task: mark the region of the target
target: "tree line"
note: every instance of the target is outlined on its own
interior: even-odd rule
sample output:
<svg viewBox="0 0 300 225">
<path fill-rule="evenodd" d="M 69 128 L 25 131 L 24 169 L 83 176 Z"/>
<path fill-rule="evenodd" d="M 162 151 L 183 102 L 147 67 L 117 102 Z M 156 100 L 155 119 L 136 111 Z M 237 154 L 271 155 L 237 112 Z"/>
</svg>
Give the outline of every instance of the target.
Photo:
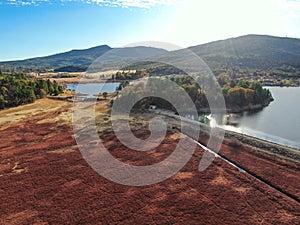
<svg viewBox="0 0 300 225">
<path fill-rule="evenodd" d="M 133 80 L 141 78 L 145 76 L 146 74 L 146 72 L 141 70 L 138 70 L 134 71 L 118 71 L 114 76 L 113 74 L 111 80 Z"/>
<path fill-rule="evenodd" d="M 31 103 L 38 99 L 44 98 L 48 95 L 52 95 L 56 96 L 63 92 L 63 87 L 59 85 L 56 81 L 45 80 L 41 79 L 28 78 L 25 74 L 20 73 L 18 74 L 12 74 L 8 75 L 0 74 L 0 109 L 8 108 L 28 103 Z"/>
</svg>

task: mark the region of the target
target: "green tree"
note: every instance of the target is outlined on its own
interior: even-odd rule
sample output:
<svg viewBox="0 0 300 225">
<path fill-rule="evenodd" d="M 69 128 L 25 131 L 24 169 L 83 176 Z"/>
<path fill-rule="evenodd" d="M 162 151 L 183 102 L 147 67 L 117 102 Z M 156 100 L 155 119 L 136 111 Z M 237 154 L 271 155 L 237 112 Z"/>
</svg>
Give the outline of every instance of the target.
<svg viewBox="0 0 300 225">
<path fill-rule="evenodd" d="M 0 97 L 0 109 L 4 109 L 5 107 L 5 100 L 3 96 L 1 94 Z"/>
<path fill-rule="evenodd" d="M 53 94 L 56 96 L 60 94 L 58 83 L 54 80 L 53 85 Z"/>
<path fill-rule="evenodd" d="M 103 94 L 102 94 L 105 99 L 107 99 L 108 95 L 108 93 L 107 92 L 103 92 Z"/>
<path fill-rule="evenodd" d="M 54 89 L 53 84 L 48 78 L 47 80 L 48 94 L 53 95 L 54 93 Z"/>
<path fill-rule="evenodd" d="M 242 107 L 246 105 L 247 105 L 246 97 L 245 92 L 246 92 L 244 88 L 240 87 L 236 87 L 229 89 L 227 94 L 228 98 L 228 102 L 230 105 L 231 106 L 237 106 Z"/>
<path fill-rule="evenodd" d="M 45 80 L 32 78 L 28 78 L 25 74 L 20 73 L 16 74 L 3 75 L 3 73 L 0 77 L 0 92 L 1 100 L 0 104 L 1 108 L 17 106 L 23 104 L 34 102 L 36 99 L 45 97 L 48 94 L 57 94 L 63 92 L 63 87 L 58 85 L 56 82 L 52 82 L 49 80 Z"/>
</svg>

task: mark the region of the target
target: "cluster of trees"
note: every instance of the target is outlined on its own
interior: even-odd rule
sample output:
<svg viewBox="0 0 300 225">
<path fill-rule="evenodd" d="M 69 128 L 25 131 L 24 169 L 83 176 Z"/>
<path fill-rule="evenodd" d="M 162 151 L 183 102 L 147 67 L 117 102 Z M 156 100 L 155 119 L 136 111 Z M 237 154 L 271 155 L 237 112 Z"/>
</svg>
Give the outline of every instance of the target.
<svg viewBox="0 0 300 225">
<path fill-rule="evenodd" d="M 117 92 L 122 91 L 125 87 L 129 85 L 129 81 L 126 80 L 126 81 L 121 82 L 117 88 L 116 89 Z"/>
<path fill-rule="evenodd" d="M 160 76 L 176 74 L 177 75 L 185 75 L 187 74 L 183 71 L 174 66 L 171 65 L 161 64 L 159 66 L 155 66 L 155 65 L 150 67 L 146 69 L 147 73 L 152 76 Z"/>
<path fill-rule="evenodd" d="M 25 75 L 20 73 L 20 74 L 3 75 L 2 73 L 0 76 L 0 109 L 17 106 L 22 104 L 31 103 L 38 99 L 45 97 L 48 95 L 57 95 L 63 92 L 63 87 L 59 85 L 56 81 L 52 82 L 49 80 L 37 79 L 29 78 Z"/>
<path fill-rule="evenodd" d="M 170 85 L 169 84 L 166 79 L 153 78 L 149 78 L 147 82 L 140 82 L 133 85 L 129 85 L 124 88 L 118 97 L 114 102 L 114 109 L 118 111 L 122 112 L 126 111 L 129 105 L 134 105 L 133 110 L 148 109 L 150 105 L 154 104 L 162 108 L 171 110 L 175 110 L 175 109 L 170 102 L 180 102 L 182 96 L 183 96 L 178 88 L 177 89 Z M 169 101 L 167 101 L 168 97 L 170 97 Z M 149 96 L 145 99 L 144 96 Z M 160 97 L 154 97 L 156 96 L 162 96 Z"/>
<path fill-rule="evenodd" d="M 146 72 L 141 70 L 137 70 L 135 71 L 121 71 L 123 72 L 118 71 L 115 75 L 112 76 L 112 80 L 133 80 L 141 78 L 145 76 L 146 74 Z"/>
<path fill-rule="evenodd" d="M 230 109 L 236 111 L 241 111 L 244 109 L 250 109 L 256 106 L 260 108 L 267 106 L 273 99 L 271 93 L 268 89 L 264 88 L 260 82 L 252 82 L 241 78 L 239 79 L 231 79 L 225 76 L 220 76 L 217 81 L 221 88 L 224 98 L 227 109 Z M 191 97 L 195 104 L 197 108 L 202 108 L 209 107 L 206 97 L 212 89 L 216 87 L 216 83 L 214 84 L 215 81 L 211 78 L 205 76 L 200 78 L 200 82 L 204 86 L 200 86 L 194 81 L 190 78 L 186 76 L 182 78 L 175 78 L 175 82 L 179 84 Z M 217 98 L 221 96 L 213 96 Z M 216 93 L 218 94 L 218 92 L 213 92 Z"/>
<path fill-rule="evenodd" d="M 258 82 L 250 82 L 244 79 L 240 79 L 237 81 L 231 81 L 223 86 L 222 89 L 227 107 L 231 108 L 236 107 L 234 108 L 241 107 L 246 107 L 250 105 L 261 105 L 262 107 L 267 106 L 272 100 L 273 102 L 273 98 L 269 89 L 263 88 L 262 84 Z"/>
<path fill-rule="evenodd" d="M 5 65 L 0 65 L 0 74 L 6 74 L 21 73 L 25 73 L 25 74 L 33 72 L 36 73 L 43 73 L 48 72 L 52 70 L 53 69 L 45 67 L 29 66 L 23 66 Z"/>
<path fill-rule="evenodd" d="M 257 106 L 261 108 L 268 105 L 273 99 L 269 90 L 264 88 L 261 83 L 255 82 L 251 82 L 242 79 L 236 80 L 229 80 L 223 79 L 221 87 L 222 92 L 215 89 L 218 88 L 216 80 L 209 76 L 196 76 L 194 79 L 189 76 L 178 76 L 170 78 L 150 78 L 146 84 L 141 83 L 134 86 L 129 86 L 122 93 L 119 100 L 127 104 L 129 102 L 139 98 L 146 93 L 150 95 L 157 96 L 158 92 L 161 96 L 165 96 L 172 99 L 172 102 L 180 102 L 182 108 L 184 108 L 186 103 L 185 99 L 183 97 L 183 92 L 187 93 L 198 111 L 205 110 L 206 112 L 209 108 L 209 104 L 206 96 L 210 96 L 213 101 L 217 102 L 218 98 L 222 98 L 224 95 L 225 102 L 227 109 L 234 111 L 241 111 L 253 109 Z M 165 109 L 174 110 L 174 107 L 167 101 L 163 98 L 153 97 L 147 97 L 149 98 L 143 99 L 136 104 L 136 107 L 146 108 L 153 104 Z"/>
<path fill-rule="evenodd" d="M 79 75 L 73 74 L 69 74 L 71 73 L 63 72 L 65 73 L 51 74 L 47 75 L 47 78 L 71 78 L 76 77 Z"/>
</svg>

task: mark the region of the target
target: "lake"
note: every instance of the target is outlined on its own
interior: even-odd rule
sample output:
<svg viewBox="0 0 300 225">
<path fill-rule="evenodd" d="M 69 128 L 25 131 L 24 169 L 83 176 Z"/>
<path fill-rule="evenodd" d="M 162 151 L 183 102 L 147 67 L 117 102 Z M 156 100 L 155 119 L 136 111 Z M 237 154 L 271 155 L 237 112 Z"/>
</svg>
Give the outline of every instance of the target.
<svg viewBox="0 0 300 225">
<path fill-rule="evenodd" d="M 270 103 L 270 105 L 262 110 L 257 112 L 249 112 L 238 115 L 234 118 L 235 122 L 235 125 L 226 125 L 221 127 L 235 132 L 242 133 L 262 139 L 284 145 L 300 149 L 300 88 L 296 87 L 268 87 L 274 97 L 274 101 Z M 79 93 L 87 94 L 89 96 L 105 92 L 114 92 L 120 83 L 88 83 L 84 84 L 68 84 L 67 88 L 75 91 Z"/>
<path fill-rule="evenodd" d="M 236 124 L 235 126 L 231 125 L 222 126 L 226 128 L 224 129 L 231 130 L 237 132 L 242 133 L 262 139 L 280 144 L 300 149 L 300 87 L 267 87 L 271 92 L 275 100 L 267 107 L 260 111 L 252 113 L 245 113 L 235 118 Z"/>
<path fill-rule="evenodd" d="M 109 82 L 106 83 L 92 83 L 74 84 L 67 84 L 66 88 L 77 92 L 78 93 L 86 94 L 89 96 L 93 96 L 93 95 L 105 92 L 109 93 L 117 91 L 116 90 L 116 88 L 121 84 L 116 82 L 115 83 Z"/>
</svg>

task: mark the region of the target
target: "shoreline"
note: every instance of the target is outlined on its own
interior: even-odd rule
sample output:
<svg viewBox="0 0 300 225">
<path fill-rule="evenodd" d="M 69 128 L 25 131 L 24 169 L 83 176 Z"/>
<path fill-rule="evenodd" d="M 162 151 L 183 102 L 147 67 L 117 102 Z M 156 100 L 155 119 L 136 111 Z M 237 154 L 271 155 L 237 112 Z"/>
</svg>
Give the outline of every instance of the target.
<svg viewBox="0 0 300 225">
<path fill-rule="evenodd" d="M 281 159 L 300 164 L 300 151 L 299 149 L 288 146 L 283 145 L 269 141 L 245 134 L 235 132 L 231 131 L 225 130 L 225 134 L 224 138 L 231 138 L 229 139 L 235 138 L 243 144 L 250 147 L 255 150 L 272 156 L 275 156 Z"/>
<path fill-rule="evenodd" d="M 245 134 L 232 131 L 223 129 L 225 132 L 224 139 L 235 139 L 243 144 L 252 148 L 253 150 L 279 158 L 283 160 L 286 160 L 290 162 L 296 163 L 300 165 L 300 149 L 276 143 L 256 137 Z M 201 131 L 203 131 L 208 135 L 210 127 L 203 123 L 185 118 L 184 117 L 184 121 L 190 124 L 195 125 L 196 122 L 201 127 Z M 179 122 L 179 116 L 168 112 L 159 111 L 155 112 L 150 111 L 146 112 L 152 114 L 154 113 L 165 116 L 173 119 Z M 55 97 L 53 96 L 49 97 L 49 96 L 45 99 L 50 99 L 56 101 L 60 101 L 73 102 L 72 96 Z M 180 129 L 180 123 L 174 123 L 173 124 L 171 120 L 172 125 Z M 11 108 L 0 110 L 2 112 L 6 111 L 4 110 L 15 109 L 15 111 L 18 107 Z M 139 112 L 139 114 L 145 114 L 143 113 Z M 26 104 L 29 105 L 31 104 Z M 22 105 L 25 106 L 27 105 Z M 219 128 L 222 129 L 224 128 Z"/>
<path fill-rule="evenodd" d="M 225 133 L 224 134 L 224 140 L 235 140 L 239 145 L 242 144 L 249 147 L 258 152 L 273 156 L 282 160 L 285 160 L 300 165 L 300 150 L 296 148 L 291 147 L 268 141 L 252 136 L 223 129 Z M 190 119 L 184 118 L 184 122 L 186 122 L 190 125 L 194 125 L 195 127 L 196 122 L 200 127 L 202 132 L 209 135 L 210 131 L 210 127 L 207 125 Z M 156 112 L 156 114 L 162 115 L 166 117 L 171 118 L 177 122 L 177 123 L 170 121 L 175 128 L 180 129 L 179 116 L 163 112 Z"/>
</svg>

